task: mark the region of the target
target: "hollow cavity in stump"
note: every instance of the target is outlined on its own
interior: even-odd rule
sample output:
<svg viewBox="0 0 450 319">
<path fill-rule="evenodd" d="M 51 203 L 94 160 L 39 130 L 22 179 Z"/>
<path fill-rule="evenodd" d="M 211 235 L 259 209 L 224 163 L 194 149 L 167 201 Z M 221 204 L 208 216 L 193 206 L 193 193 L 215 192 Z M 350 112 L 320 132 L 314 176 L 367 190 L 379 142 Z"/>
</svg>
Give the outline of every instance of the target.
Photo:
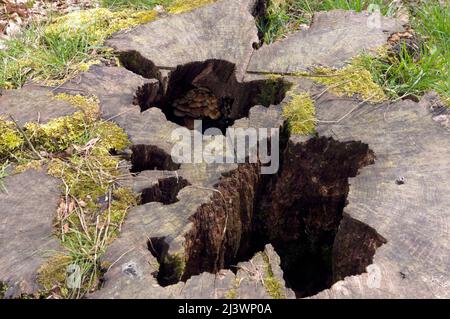
<svg viewBox="0 0 450 319">
<path fill-rule="evenodd" d="M 186 186 L 190 185 L 188 181 L 182 178 L 176 177 L 167 177 L 169 178 L 160 179 L 157 184 L 149 188 L 143 189 L 141 196 L 141 204 L 144 204 L 152 202 L 160 202 L 166 205 L 172 204 L 178 201 L 177 196 L 181 189 L 185 188 Z"/>
<path fill-rule="evenodd" d="M 140 105 L 142 112 L 153 107 L 160 108 L 166 116 L 167 120 L 194 130 L 194 120 L 202 120 L 202 133 L 209 128 L 217 128 L 225 133 L 226 128 L 232 125 L 235 120 L 248 116 L 250 108 L 256 105 L 270 106 L 278 104 L 283 100 L 290 85 L 282 79 L 257 80 L 248 82 L 239 82 L 236 77 L 236 64 L 221 60 L 208 60 L 203 62 L 195 62 L 179 66 L 164 77 L 158 73 L 152 72 L 153 76 L 158 76 L 159 84 L 147 84 L 139 88 L 136 93 L 136 103 Z M 141 70 L 136 70 L 138 64 L 127 64 L 133 66 L 132 71 L 139 74 L 147 74 Z"/>
<path fill-rule="evenodd" d="M 192 217 L 193 227 L 186 236 L 185 256 L 168 256 L 163 237 L 150 239 L 149 246 L 160 248 L 150 250 L 158 259 L 161 265 L 157 278 L 161 285 L 166 286 L 204 272 L 215 273 L 221 269 L 235 270 L 239 262 L 249 260 L 256 252 L 261 251 L 267 243 L 271 243 L 281 258 L 281 265 L 287 285 L 295 291 L 298 297 L 312 296 L 346 276 L 361 274 L 372 261 L 375 250 L 386 241 L 372 228 L 343 214 L 349 189 L 348 179 L 357 175 L 359 169 L 374 162 L 374 155 L 367 145 L 360 142 L 338 142 L 330 138 L 314 138 L 305 143 L 289 144 L 283 153 L 281 167 L 277 175 L 261 175 L 259 164 L 242 164 L 235 170 L 222 179 L 217 188 L 220 193 L 214 195 L 212 202 L 201 206 Z"/>
</svg>

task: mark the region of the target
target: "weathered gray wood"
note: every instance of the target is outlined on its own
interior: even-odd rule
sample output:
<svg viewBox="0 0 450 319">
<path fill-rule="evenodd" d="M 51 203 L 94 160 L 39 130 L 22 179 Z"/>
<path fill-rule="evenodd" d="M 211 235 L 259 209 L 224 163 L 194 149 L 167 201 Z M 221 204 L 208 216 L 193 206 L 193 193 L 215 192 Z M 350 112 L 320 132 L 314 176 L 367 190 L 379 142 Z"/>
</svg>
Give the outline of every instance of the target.
<svg viewBox="0 0 450 319">
<path fill-rule="evenodd" d="M 252 44 L 258 42 L 257 28 L 251 12 L 256 2 L 255 0 L 223 0 L 184 14 L 172 15 L 138 27 L 131 31 L 117 34 L 106 43 L 121 53 L 139 52 L 140 57 L 155 64 L 157 68 L 170 69 L 194 61 L 203 61 L 209 59 L 221 59 L 237 64 L 238 75 L 242 76 L 253 49 Z M 131 58 L 137 59 L 138 55 Z"/>
<path fill-rule="evenodd" d="M 28 170 L 23 173 L 6 177 L 4 183 L 7 192 L 0 191 L 0 282 L 6 284 L 7 288 L 6 297 L 19 297 L 23 294 L 33 294 L 39 292 L 39 286 L 36 280 L 37 271 L 53 253 L 61 248 L 58 240 L 54 235 L 53 222 L 60 198 L 60 182 L 56 179 L 36 170 Z"/>
<path fill-rule="evenodd" d="M 353 57 L 365 50 L 374 49 L 385 44 L 390 34 L 401 31 L 403 27 L 395 20 L 383 17 L 378 14 L 356 13 L 352 11 L 335 10 L 328 12 L 320 12 L 315 14 L 313 22 L 309 30 L 293 33 L 285 39 L 263 47 L 253 53 L 247 72 L 290 74 L 307 70 L 309 68 L 315 66 L 342 67 Z"/>
<path fill-rule="evenodd" d="M 55 99 L 50 89 L 33 86 L 27 86 L 18 90 L 5 91 L 0 97 L 0 116 L 8 120 L 10 115 L 17 121 L 20 126 L 28 122 L 36 122 L 45 123 L 52 119 L 63 116 L 70 115 L 78 110 L 65 101 Z"/>
<path fill-rule="evenodd" d="M 450 197 L 448 191 L 450 187 L 450 133 L 432 120 L 429 110 L 431 104 L 425 99 L 419 104 L 409 101 L 401 101 L 393 104 L 371 105 L 364 105 L 358 108 L 340 123 L 319 125 L 318 131 L 321 136 L 330 136 L 340 141 L 359 140 L 367 144 L 375 152 L 376 158 L 375 164 L 362 169 L 360 175 L 350 180 L 349 204 L 344 210 L 348 218 L 356 219 L 377 230 L 388 242 L 378 249 L 374 257 L 374 264 L 369 267 L 368 274 L 350 277 L 336 284 L 330 289 L 318 294 L 315 298 L 449 298 L 448 277 L 450 270 L 448 224 L 450 219 Z M 355 102 L 344 102 L 325 96 L 318 105 L 318 118 L 324 120 L 338 119 L 355 107 Z M 357 230 L 348 223 L 339 230 L 337 238 L 349 236 Z M 344 245 L 336 248 L 349 251 L 353 248 Z M 404 178 L 404 185 L 398 182 L 399 178 Z"/>
<path fill-rule="evenodd" d="M 173 68 L 191 62 L 203 62 L 208 59 L 222 59 L 237 64 L 238 78 L 232 83 L 262 79 L 259 74 L 243 74 L 253 53 L 248 71 L 259 73 L 296 73 L 313 65 L 342 66 L 359 51 L 384 45 L 389 34 L 402 29 L 394 20 L 381 18 L 381 25 L 371 30 L 367 23 L 372 19 L 364 13 L 337 11 L 318 14 L 310 30 L 292 35 L 285 40 L 253 52 L 252 43 L 258 41 L 254 18 L 249 10 L 256 2 L 252 0 L 221 1 L 185 14 L 165 18 L 116 35 L 108 42 L 120 53 L 136 60 L 129 68 L 142 75 L 156 78 L 149 80 L 123 68 L 95 66 L 55 91 L 98 95 L 103 118 L 115 121 L 127 132 L 133 145 L 131 163 L 139 167 L 137 175 L 131 175 L 120 182 L 140 193 L 158 186 L 160 181 L 173 178 L 187 181 L 189 185 L 172 190 L 177 200 L 173 203 L 149 202 L 133 208 L 126 219 L 119 237 L 108 248 L 102 260 L 108 266 L 102 288 L 88 297 L 96 298 L 226 298 L 231 292 L 240 298 L 265 298 L 269 296 L 258 275 L 266 265 L 259 253 L 249 262 L 240 263 L 237 275 L 223 269 L 247 238 L 255 212 L 257 189 L 262 183 L 258 165 L 174 164 L 169 157 L 175 142 L 170 133 L 181 126 L 167 120 L 162 110 L 152 107 L 142 112 L 136 97 L 146 85 L 150 95 L 161 89 L 165 90 Z M 332 137 L 338 143 L 353 141 L 366 143 L 376 156 L 375 164 L 363 168 L 360 174 L 350 180 L 350 191 L 333 249 L 333 271 L 337 284 L 313 298 L 408 297 L 449 297 L 448 276 L 450 270 L 448 224 L 449 217 L 450 133 L 433 121 L 429 112 L 433 102 L 427 98 L 418 103 L 403 101 L 391 104 L 368 105 L 326 93 L 317 102 L 318 136 L 290 136 L 290 144 L 300 148 L 315 139 Z M 0 235 L 3 254 L 0 255 L 0 281 L 6 281 L 15 287 L 9 295 L 36 292 L 35 272 L 44 259 L 39 253 L 42 247 L 58 248 L 57 242 L 51 236 L 51 220 L 55 214 L 58 196 L 57 183 L 44 174 L 30 171 L 5 179 L 10 195 L 0 194 L 1 209 L 15 218 L 2 218 Z M 185 264 L 180 282 L 161 288 L 154 274 L 161 269 L 149 246 L 150 239 L 161 239 L 166 246 L 164 256 L 178 256 Z M 233 127 L 280 127 L 285 123 L 281 115 L 285 102 L 271 107 L 254 106 L 248 116 L 237 120 Z M 33 121 L 35 108 L 30 106 L 22 120 L 19 106 L 37 99 L 39 105 L 47 103 L 44 93 L 32 93 L 24 89 L 0 97 L 0 102 L 15 103 L 13 109 L 21 121 Z M 275 277 L 285 286 L 278 256 L 271 246 L 265 247 Z M 307 80 L 288 78 L 297 84 L 296 91 L 322 92 L 323 88 Z M 42 108 L 44 119 L 65 114 L 52 104 Z M 367 268 L 368 273 L 344 278 L 345 274 L 365 271 L 359 266 L 369 263 L 374 252 L 374 263 Z M 209 75 L 197 84 L 225 85 Z M 292 291 L 282 288 L 287 297 L 293 297 Z M 28 191 L 23 201 L 23 189 Z"/>
</svg>

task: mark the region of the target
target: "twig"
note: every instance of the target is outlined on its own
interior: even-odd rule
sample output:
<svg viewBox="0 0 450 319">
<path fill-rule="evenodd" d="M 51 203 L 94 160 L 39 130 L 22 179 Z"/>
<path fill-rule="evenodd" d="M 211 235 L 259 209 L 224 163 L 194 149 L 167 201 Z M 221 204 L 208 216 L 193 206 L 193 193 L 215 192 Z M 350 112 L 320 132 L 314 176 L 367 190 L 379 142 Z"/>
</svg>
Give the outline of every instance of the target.
<svg viewBox="0 0 450 319">
<path fill-rule="evenodd" d="M 326 87 L 326 89 L 321 92 L 321 93 L 316 96 L 314 96 L 314 99 L 317 100 L 328 91 L 332 89 L 340 86 L 347 83 L 351 82 L 351 80 L 347 80 L 340 82 Z"/>
<path fill-rule="evenodd" d="M 110 121 L 118 117 L 131 111 L 135 109 L 131 108 L 129 109 L 124 111 L 117 114 L 106 119 L 106 121 Z"/>
<path fill-rule="evenodd" d="M 65 83 L 62 84 L 57 86 L 51 86 L 47 85 L 39 84 L 36 86 L 47 88 L 51 88 L 53 92 L 54 91 L 58 89 L 73 91 L 83 92 L 87 92 L 86 90 L 82 89 L 71 88 L 63 87 L 61 86 Z"/>
<path fill-rule="evenodd" d="M 10 119 L 12 120 L 16 127 L 23 136 L 25 139 L 27 143 L 33 152 L 37 155 L 40 160 L 44 160 L 44 159 L 36 150 L 29 139 L 25 133 L 19 125 L 12 115 L 9 115 Z"/>
<path fill-rule="evenodd" d="M 108 267 L 107 271 L 108 271 L 121 259 L 127 254 L 135 249 L 134 247 L 130 249 L 121 255 Z"/>
<path fill-rule="evenodd" d="M 326 120 L 317 120 L 318 123 L 331 124 L 337 124 L 339 123 L 346 118 L 354 111 L 359 107 L 364 104 L 376 95 L 377 94 L 372 94 L 371 96 L 364 100 L 359 103 L 353 108 L 339 119 L 337 120 L 330 121 Z"/>
</svg>

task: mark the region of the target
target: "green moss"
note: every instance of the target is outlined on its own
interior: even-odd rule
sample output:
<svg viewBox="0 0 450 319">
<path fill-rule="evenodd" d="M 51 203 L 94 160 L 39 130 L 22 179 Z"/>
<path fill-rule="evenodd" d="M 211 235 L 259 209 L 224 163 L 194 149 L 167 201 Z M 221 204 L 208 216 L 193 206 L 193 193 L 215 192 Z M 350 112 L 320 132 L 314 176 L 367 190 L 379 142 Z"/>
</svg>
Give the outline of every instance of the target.
<svg viewBox="0 0 450 319">
<path fill-rule="evenodd" d="M 90 118 L 94 119 L 98 117 L 100 112 L 99 101 L 97 97 L 93 96 L 72 95 L 64 93 L 60 93 L 62 94 L 55 95 L 53 99 L 65 101 L 81 111 Z"/>
<path fill-rule="evenodd" d="M 0 282 L 0 299 L 4 299 L 7 291 L 8 289 L 8 285 L 6 283 Z"/>
<path fill-rule="evenodd" d="M 114 226 L 112 230 L 113 232 L 108 241 L 112 241 L 118 234 L 118 230 L 123 222 L 129 209 L 137 205 L 138 204 L 136 195 L 131 189 L 127 188 L 119 188 L 112 191 L 111 214 L 111 221 Z"/>
<path fill-rule="evenodd" d="M 55 97 L 66 101 L 81 110 L 72 115 L 54 119 L 45 124 L 25 123 L 24 132 L 42 159 L 36 160 L 34 154 L 27 144 L 22 142 L 20 147 L 10 147 L 12 154 L 7 157 L 17 165 L 16 172 L 35 167 L 46 168 L 48 174 L 62 180 L 62 202 L 58 210 L 55 223 L 58 227 L 56 232 L 67 252 L 50 259 L 40 271 L 40 283 L 46 293 L 56 287 L 60 295 L 67 297 L 80 297 L 98 284 L 100 271 L 98 260 L 105 248 L 117 235 L 129 209 L 137 204 L 137 199 L 132 190 L 117 186 L 120 158 L 111 154 L 112 150 L 121 151 L 130 145 L 127 134 L 117 124 L 98 119 L 99 107 L 97 98 L 63 94 Z M 65 267 L 70 259 L 82 269 L 82 286 L 80 290 L 67 290 L 64 285 Z M 175 255 L 173 261 L 177 272 L 182 272 L 185 266 Z M 3 122 L 6 131 L 17 134 L 11 123 Z"/>
<path fill-rule="evenodd" d="M 290 102 L 283 108 L 283 117 L 287 120 L 289 129 L 290 129 L 291 133 L 296 134 L 306 135 L 314 133 L 316 128 L 315 109 L 314 102 L 308 93 L 302 93 L 300 94 L 291 94 L 290 98 Z"/>
<path fill-rule="evenodd" d="M 130 28 L 156 19 L 157 12 L 152 10 L 148 11 L 137 11 L 132 10 L 112 11 L 105 8 L 96 8 L 94 9 L 73 12 L 55 19 L 54 23 L 50 24 L 45 30 L 45 35 L 56 35 L 64 37 L 73 36 L 80 32 L 82 32 L 89 36 L 92 44 L 102 44 L 105 39 L 117 31 Z"/>
<path fill-rule="evenodd" d="M 196 8 L 215 2 L 217 0 L 176 0 L 173 4 L 169 6 L 168 11 L 170 13 L 174 14 L 178 14 L 190 11 Z"/>
<path fill-rule="evenodd" d="M 41 286 L 43 295 L 50 293 L 53 289 L 58 288 L 60 296 L 67 297 L 68 291 L 65 285 L 67 274 L 66 267 L 72 263 L 72 258 L 69 256 L 61 254 L 56 254 L 50 258 L 39 268 L 37 278 L 37 282 Z"/>
<path fill-rule="evenodd" d="M 6 120 L 0 117 L 0 159 L 2 161 L 20 148 L 24 144 L 24 140 L 20 134 L 17 130 L 14 123 L 10 121 L 6 121 Z"/>
<path fill-rule="evenodd" d="M 25 132 L 30 136 L 30 140 L 37 150 L 41 150 L 51 153 L 61 152 L 65 150 L 70 146 L 74 144 L 83 144 L 83 142 L 87 142 L 88 134 L 88 128 L 91 124 L 89 119 L 82 112 L 78 112 L 73 115 L 59 118 L 52 120 L 45 124 L 33 123 L 26 123 L 24 127 Z"/>
<path fill-rule="evenodd" d="M 267 107 L 273 104 L 276 104 L 277 101 L 281 100 L 291 86 L 289 82 L 285 81 L 281 75 L 271 74 L 267 76 L 268 80 L 266 80 L 259 90 L 259 94 L 257 95 L 255 103 L 262 105 Z"/>
<path fill-rule="evenodd" d="M 236 278 L 234 281 L 232 288 L 226 292 L 225 297 L 227 299 L 237 299 L 238 297 L 238 293 L 237 291 L 239 287 L 239 280 Z"/>
<path fill-rule="evenodd" d="M 350 96 L 348 97 L 358 96 L 363 99 L 375 103 L 385 101 L 387 98 L 382 88 L 373 81 L 371 73 L 367 70 L 359 66 L 356 58 L 350 65 L 341 69 L 334 69 L 322 67 L 316 67 L 312 73 L 305 75 L 316 82 L 326 85 L 330 91 L 338 96 Z"/>
<path fill-rule="evenodd" d="M 264 286 L 269 294 L 273 299 L 285 299 L 286 297 L 284 290 L 284 287 L 279 280 L 275 277 L 274 276 L 270 262 L 269 258 L 265 252 L 262 252 L 261 254 L 264 261 Z"/>
<path fill-rule="evenodd" d="M 9 161 L 7 160 L 8 161 L 1 163 L 0 161 L 0 192 L 2 191 L 7 192 L 7 189 L 3 182 L 3 179 L 8 176 L 8 174 L 7 170 L 10 165 Z"/>
</svg>

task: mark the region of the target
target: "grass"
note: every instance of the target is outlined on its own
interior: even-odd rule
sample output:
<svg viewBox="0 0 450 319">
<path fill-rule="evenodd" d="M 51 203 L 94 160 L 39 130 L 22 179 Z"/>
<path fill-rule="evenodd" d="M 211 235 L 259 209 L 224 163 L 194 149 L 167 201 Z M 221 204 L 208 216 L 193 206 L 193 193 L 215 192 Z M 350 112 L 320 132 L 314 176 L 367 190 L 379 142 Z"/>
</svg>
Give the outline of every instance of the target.
<svg viewBox="0 0 450 319">
<path fill-rule="evenodd" d="M 408 45 L 400 43 L 395 49 L 387 50 L 376 56 L 372 54 L 364 54 L 351 64 L 359 70 L 367 70 L 370 74 L 372 81 L 383 89 L 386 96 L 394 100 L 407 97 L 417 100 L 427 91 L 434 90 L 441 95 L 445 103 L 450 104 L 450 77 L 448 71 L 450 67 L 450 8 L 448 4 L 443 4 L 436 0 L 432 0 L 409 6 L 411 14 L 411 26 L 418 36 L 417 48 L 413 49 Z M 263 43 L 269 44 L 285 36 L 290 32 L 298 30 L 301 24 L 310 24 L 314 12 L 341 9 L 358 11 L 371 9 L 373 4 L 378 5 L 382 14 L 388 16 L 393 16 L 397 8 L 394 1 L 374 0 L 272 0 L 268 8 L 267 15 L 257 21 Z M 317 82 L 332 81 L 332 79 L 320 78 L 314 78 Z M 366 79 L 367 74 L 363 74 Z"/>
<path fill-rule="evenodd" d="M 263 43 L 269 44 L 283 37 L 292 31 L 299 30 L 302 24 L 309 25 L 312 21 L 313 13 L 320 11 L 327 11 L 335 9 L 353 10 L 359 12 L 363 10 L 373 10 L 375 4 L 383 15 L 390 16 L 394 14 L 396 9 L 394 5 L 394 1 L 378 0 L 271 0 L 268 7 L 266 16 L 260 19 L 257 23 L 262 39 Z"/>
<path fill-rule="evenodd" d="M 396 50 L 392 49 L 376 56 L 368 55 L 363 55 L 360 60 L 360 65 L 370 71 L 374 81 L 380 85 L 391 99 L 397 99 L 408 97 L 418 100 L 426 91 L 433 90 L 439 93 L 448 104 L 450 100 L 450 77 L 448 71 L 450 67 L 450 6 L 442 5 L 437 1 L 429 1 L 411 9 L 412 15 L 411 25 L 418 35 L 417 48 L 414 49 L 404 43 L 400 43 Z"/>
<path fill-rule="evenodd" d="M 104 40 L 116 31 L 132 27 L 139 24 L 153 20 L 157 16 L 155 11 L 138 11 L 126 10 L 118 12 L 113 12 L 104 8 L 97 8 L 84 11 L 74 12 L 44 23 L 33 23 L 29 26 L 17 37 L 5 42 L 7 49 L 0 52 L 0 88 L 10 89 L 19 87 L 29 80 L 44 82 L 51 80 L 63 80 L 81 70 L 85 70 L 101 57 L 108 57 L 111 52 L 103 46 Z"/>
<path fill-rule="evenodd" d="M 212 0 L 133 0 L 129 1 L 121 0 L 103 0 L 102 5 L 107 8 L 99 8 L 73 12 L 66 15 L 54 18 L 50 16 L 49 20 L 42 22 L 33 22 L 17 37 L 4 42 L 7 48 L 6 50 L 0 50 L 0 88 L 11 89 L 20 87 L 27 81 L 33 81 L 50 84 L 57 84 L 72 77 L 80 71 L 86 71 L 90 65 L 97 63 L 102 58 L 108 59 L 113 57 L 112 51 L 103 45 L 104 41 L 115 32 L 133 27 L 139 24 L 151 21 L 157 17 L 157 13 L 153 8 L 157 5 L 164 5 L 168 12 L 174 14 L 182 13 L 214 1 Z"/>
</svg>

